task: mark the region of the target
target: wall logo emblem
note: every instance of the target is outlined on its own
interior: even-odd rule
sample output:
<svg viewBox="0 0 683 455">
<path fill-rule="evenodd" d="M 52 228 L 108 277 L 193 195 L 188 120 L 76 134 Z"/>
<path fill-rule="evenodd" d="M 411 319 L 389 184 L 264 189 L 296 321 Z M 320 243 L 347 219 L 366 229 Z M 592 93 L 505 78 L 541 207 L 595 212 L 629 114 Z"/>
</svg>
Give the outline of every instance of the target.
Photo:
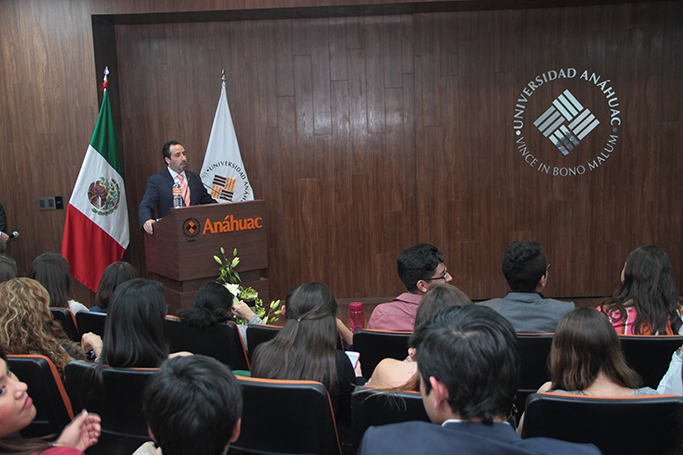
<svg viewBox="0 0 683 455">
<path fill-rule="evenodd" d="M 622 124 L 618 98 L 608 79 L 587 70 L 580 73 L 574 67 L 548 71 L 537 76 L 522 89 L 515 102 L 513 120 L 513 130 L 517 138 L 515 142 L 516 151 L 528 166 L 539 172 L 553 176 L 567 177 L 581 175 L 599 168 L 614 152 L 619 139 L 619 130 Z M 532 121 L 531 125 L 527 125 L 528 116 Z"/>
<path fill-rule="evenodd" d="M 121 189 L 118 183 L 115 179 L 108 180 L 101 176 L 99 179 L 89 185 L 88 192 L 88 199 L 93 207 L 91 212 L 104 216 L 109 215 L 115 211 L 119 206 Z"/>
<path fill-rule="evenodd" d="M 195 218 L 189 218 L 184 221 L 183 226 L 183 232 L 186 237 L 195 237 L 199 235 L 200 229 L 200 222 Z"/>
</svg>

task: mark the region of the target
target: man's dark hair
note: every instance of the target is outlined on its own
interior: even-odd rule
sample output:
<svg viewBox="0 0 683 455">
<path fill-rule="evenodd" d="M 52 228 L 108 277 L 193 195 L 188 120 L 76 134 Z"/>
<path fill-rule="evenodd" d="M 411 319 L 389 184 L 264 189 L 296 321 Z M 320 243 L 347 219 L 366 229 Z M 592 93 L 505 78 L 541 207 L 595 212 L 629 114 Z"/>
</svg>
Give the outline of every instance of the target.
<svg viewBox="0 0 683 455">
<path fill-rule="evenodd" d="M 432 388 L 428 378 L 433 377 L 446 385 L 449 394 L 448 401 L 450 408 L 464 420 L 481 419 L 484 424 L 490 425 L 496 417 L 507 417 L 513 406 L 513 400 L 519 384 L 520 368 L 520 358 L 515 331 L 510 323 L 494 309 L 478 305 L 468 305 L 461 307 L 448 307 L 436 314 L 425 327 L 425 332 L 416 350 L 418 369 L 424 381 L 425 393 L 429 393 Z"/>
<path fill-rule="evenodd" d="M 517 292 L 534 292 L 541 278 L 546 274 L 547 264 L 542 245 L 536 241 L 519 241 L 509 243 L 506 248 L 503 256 L 502 265 L 502 271 L 508 283 L 511 290 Z"/>
<path fill-rule="evenodd" d="M 6 255 L 0 254 L 0 283 L 7 281 L 16 277 L 17 269 L 16 263 L 14 259 Z"/>
<path fill-rule="evenodd" d="M 222 455 L 229 443 L 235 427 L 242 412 L 242 399 L 241 386 L 229 368 L 215 359 L 199 355 L 169 359 L 164 362 L 158 371 L 146 383 L 144 395 L 144 412 L 148 425 L 164 455 Z"/>
<path fill-rule="evenodd" d="M 432 278 L 439 264 L 443 262 L 442 255 L 435 246 L 427 243 L 420 243 L 403 251 L 397 260 L 398 270 L 399 277 L 409 292 L 415 292 L 417 289 L 417 282 L 421 280 Z"/>
<path fill-rule="evenodd" d="M 181 145 L 178 141 L 172 140 L 170 140 L 164 144 L 162 148 L 162 152 L 163 158 L 168 158 L 170 159 L 171 157 L 170 147 L 174 145 Z M 164 160 L 165 163 L 165 159 Z"/>
</svg>

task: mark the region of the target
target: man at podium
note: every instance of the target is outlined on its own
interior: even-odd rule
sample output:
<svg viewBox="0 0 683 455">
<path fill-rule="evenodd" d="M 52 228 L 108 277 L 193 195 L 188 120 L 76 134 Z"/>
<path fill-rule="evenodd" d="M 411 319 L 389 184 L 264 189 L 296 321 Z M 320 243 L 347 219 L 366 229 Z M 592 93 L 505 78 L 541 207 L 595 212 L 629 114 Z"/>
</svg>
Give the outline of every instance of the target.
<svg viewBox="0 0 683 455">
<path fill-rule="evenodd" d="M 153 216 L 155 210 L 159 219 L 167 216 L 170 212 L 171 207 L 180 207 L 216 203 L 214 199 L 210 197 L 198 174 L 190 171 L 186 170 L 187 162 L 185 149 L 179 142 L 171 140 L 165 143 L 162 149 L 163 158 L 167 165 L 167 169 L 149 177 L 145 194 L 139 207 L 138 214 L 141 226 L 149 235 L 153 234 L 153 224 L 157 221 Z"/>
</svg>

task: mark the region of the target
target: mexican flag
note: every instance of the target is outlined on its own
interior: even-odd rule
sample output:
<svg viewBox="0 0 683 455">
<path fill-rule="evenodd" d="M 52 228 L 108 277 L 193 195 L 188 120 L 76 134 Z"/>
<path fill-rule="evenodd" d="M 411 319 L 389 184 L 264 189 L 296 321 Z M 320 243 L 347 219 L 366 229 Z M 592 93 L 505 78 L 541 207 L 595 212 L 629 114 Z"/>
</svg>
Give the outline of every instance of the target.
<svg viewBox="0 0 683 455">
<path fill-rule="evenodd" d="M 101 108 L 92 138 L 79 173 L 68 205 L 61 252 L 70 264 L 71 274 L 80 282 L 93 291 L 97 290 L 100 278 L 105 268 L 112 263 L 120 260 L 129 244 L 129 225 L 125 190 L 122 174 L 122 170 L 109 99 L 106 87 L 108 70 L 105 70 L 104 94 Z"/>
</svg>

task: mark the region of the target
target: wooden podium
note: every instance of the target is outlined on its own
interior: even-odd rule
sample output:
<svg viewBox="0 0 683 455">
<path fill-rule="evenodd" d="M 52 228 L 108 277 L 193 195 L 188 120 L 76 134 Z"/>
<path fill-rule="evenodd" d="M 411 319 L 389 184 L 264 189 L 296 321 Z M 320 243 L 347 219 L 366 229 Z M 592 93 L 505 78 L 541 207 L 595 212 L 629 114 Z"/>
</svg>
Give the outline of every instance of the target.
<svg viewBox="0 0 683 455">
<path fill-rule="evenodd" d="M 220 248 L 224 248 L 226 257 L 231 261 L 234 248 L 241 261 L 237 269 L 242 280 L 242 285 L 254 288 L 264 302 L 270 302 L 268 280 L 260 277 L 261 270 L 268 267 L 265 207 L 265 200 L 224 204 L 211 204 L 171 209 L 170 214 L 154 225 L 154 235 L 144 234 L 147 271 L 152 273 L 154 279 L 162 282 L 166 289 L 171 314 L 180 308 L 192 305 L 194 293 L 201 285 L 218 277 L 218 266 L 213 255 L 221 257 Z"/>
</svg>

